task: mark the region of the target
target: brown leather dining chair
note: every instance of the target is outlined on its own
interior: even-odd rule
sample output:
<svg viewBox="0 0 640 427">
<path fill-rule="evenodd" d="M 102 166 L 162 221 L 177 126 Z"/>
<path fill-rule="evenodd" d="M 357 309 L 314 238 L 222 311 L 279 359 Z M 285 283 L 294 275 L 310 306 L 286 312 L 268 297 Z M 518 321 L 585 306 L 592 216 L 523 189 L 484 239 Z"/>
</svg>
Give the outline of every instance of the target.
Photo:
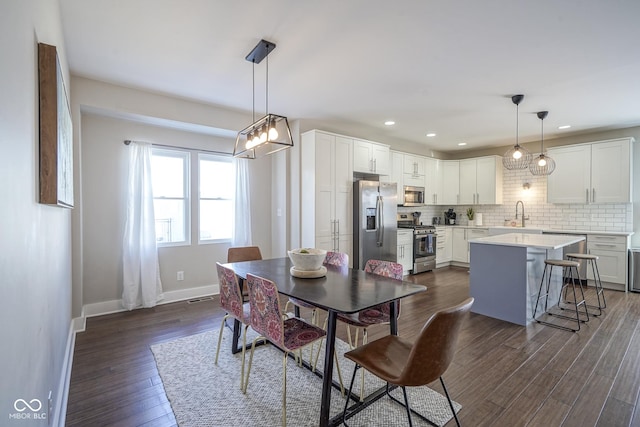
<svg viewBox="0 0 640 427">
<path fill-rule="evenodd" d="M 258 246 L 246 246 L 244 247 L 229 247 L 227 255 L 227 263 L 249 261 L 262 260 L 261 252 Z M 246 302 L 248 299 L 248 290 L 241 279 L 240 283 L 242 291 L 243 298 Z"/>
<path fill-rule="evenodd" d="M 442 377 L 453 359 L 457 340 L 464 316 L 470 309 L 474 301 L 472 297 L 453 307 L 436 312 L 428 319 L 415 341 L 411 342 L 397 335 L 389 335 L 347 352 L 344 356 L 356 363 L 351 382 L 347 396 L 350 397 L 357 370 L 363 368 L 387 382 L 386 393 L 391 399 L 405 407 L 409 421 L 409 425 L 412 426 L 411 410 L 407 396 L 406 386 L 421 386 L 429 384 L 439 378 L 458 426 L 460 424 L 452 402 Z M 402 387 L 404 398 L 404 404 L 389 394 L 390 385 Z M 343 424 L 347 426 L 346 420 L 349 415 L 347 412 L 349 401 L 347 397 L 343 414 Z M 424 416 L 412 411 L 422 418 Z"/>
</svg>

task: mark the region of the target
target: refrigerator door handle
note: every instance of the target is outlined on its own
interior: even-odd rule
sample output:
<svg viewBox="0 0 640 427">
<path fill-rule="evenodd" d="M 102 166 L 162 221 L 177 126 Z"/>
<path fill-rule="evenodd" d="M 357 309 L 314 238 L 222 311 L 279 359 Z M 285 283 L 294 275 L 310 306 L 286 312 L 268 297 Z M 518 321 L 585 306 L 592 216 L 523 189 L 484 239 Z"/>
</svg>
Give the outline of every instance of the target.
<svg viewBox="0 0 640 427">
<path fill-rule="evenodd" d="M 377 221 L 376 228 L 376 243 L 379 248 L 383 245 L 383 233 L 384 229 L 383 214 L 383 205 L 382 196 L 377 196 L 376 209 L 376 217 Z"/>
</svg>

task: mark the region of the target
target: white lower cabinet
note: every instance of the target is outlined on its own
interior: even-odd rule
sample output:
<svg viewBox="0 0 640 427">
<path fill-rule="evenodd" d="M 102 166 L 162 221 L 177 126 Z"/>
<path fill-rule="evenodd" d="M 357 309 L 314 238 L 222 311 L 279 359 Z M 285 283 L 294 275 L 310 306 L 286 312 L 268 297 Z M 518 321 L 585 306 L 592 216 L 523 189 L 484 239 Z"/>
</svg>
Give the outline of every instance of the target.
<svg viewBox="0 0 640 427">
<path fill-rule="evenodd" d="M 444 264 L 448 265 L 448 264 L 452 259 L 452 229 L 449 227 L 436 227 L 436 268 L 440 267 Z"/>
<path fill-rule="evenodd" d="M 628 240 L 627 236 L 617 236 L 589 234 L 587 237 L 587 250 L 589 254 L 598 256 L 597 264 L 600 277 L 603 283 L 603 287 L 618 290 L 626 290 L 627 286 L 628 256 L 627 258 Z M 589 280 L 593 280 L 593 274 L 591 266 L 587 265 L 587 276 Z"/>
<path fill-rule="evenodd" d="M 457 262 L 468 263 L 468 252 L 465 228 L 452 228 L 452 256 L 451 260 Z"/>
<path fill-rule="evenodd" d="M 408 274 L 413 268 L 413 230 L 397 230 L 397 262 L 403 266 L 403 274 Z"/>
</svg>

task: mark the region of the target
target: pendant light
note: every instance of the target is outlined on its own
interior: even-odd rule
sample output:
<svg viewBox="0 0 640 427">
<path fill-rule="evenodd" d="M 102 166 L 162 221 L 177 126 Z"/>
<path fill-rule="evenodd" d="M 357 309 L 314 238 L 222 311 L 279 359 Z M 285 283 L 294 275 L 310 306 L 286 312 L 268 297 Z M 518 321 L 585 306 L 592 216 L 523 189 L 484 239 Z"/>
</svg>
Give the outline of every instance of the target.
<svg viewBox="0 0 640 427">
<path fill-rule="evenodd" d="M 273 43 L 262 39 L 244 59 L 253 63 L 253 124 L 238 132 L 234 148 L 233 157 L 254 159 L 263 156 L 268 155 L 293 146 L 292 138 L 287 118 L 283 116 L 268 113 L 268 55 L 277 46 Z M 255 65 L 261 62 L 265 58 L 267 58 L 266 67 L 265 102 L 265 116 L 256 121 L 255 118 Z"/>
<path fill-rule="evenodd" d="M 537 113 L 537 117 L 541 120 L 541 150 L 539 156 L 533 159 L 530 165 L 529 169 L 531 174 L 540 176 L 549 175 L 554 171 L 556 165 L 554 160 L 550 157 L 545 154 L 544 147 L 544 129 L 543 120 L 548 116 L 548 111 L 541 111 Z"/>
<path fill-rule="evenodd" d="M 505 153 L 502 159 L 503 165 L 506 169 L 510 170 L 527 169 L 531 161 L 532 157 L 531 153 L 525 148 L 520 146 L 518 141 L 519 135 L 519 125 L 518 121 L 519 115 L 519 111 L 518 107 L 525 95 L 520 94 L 512 96 L 512 101 L 516 106 L 516 144 Z"/>
</svg>

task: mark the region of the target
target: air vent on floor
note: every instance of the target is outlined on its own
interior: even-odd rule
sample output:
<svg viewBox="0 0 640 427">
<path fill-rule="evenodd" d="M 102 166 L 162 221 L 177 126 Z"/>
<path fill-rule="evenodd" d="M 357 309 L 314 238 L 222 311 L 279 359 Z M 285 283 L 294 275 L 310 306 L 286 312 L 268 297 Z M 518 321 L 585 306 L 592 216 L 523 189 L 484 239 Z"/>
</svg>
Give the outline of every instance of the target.
<svg viewBox="0 0 640 427">
<path fill-rule="evenodd" d="M 211 296 L 203 296 L 205 297 L 201 297 L 193 299 L 187 301 L 188 304 L 191 304 L 205 301 L 209 301 L 213 300 L 213 297 Z"/>
</svg>

